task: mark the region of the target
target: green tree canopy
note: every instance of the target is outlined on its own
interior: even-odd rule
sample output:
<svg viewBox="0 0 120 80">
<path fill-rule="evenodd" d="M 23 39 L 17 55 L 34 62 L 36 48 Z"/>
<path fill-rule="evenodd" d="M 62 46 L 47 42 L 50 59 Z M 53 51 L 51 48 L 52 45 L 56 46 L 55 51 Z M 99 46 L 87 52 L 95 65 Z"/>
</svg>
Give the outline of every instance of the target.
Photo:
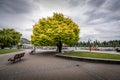
<svg viewBox="0 0 120 80">
<path fill-rule="evenodd" d="M 0 31 L 0 46 L 3 50 L 5 46 L 6 47 L 11 47 L 18 44 L 20 40 L 20 37 L 23 35 L 13 29 L 3 29 L 1 30 Z"/>
<path fill-rule="evenodd" d="M 68 45 L 72 45 L 73 44 L 79 40 L 79 31 L 80 31 L 77 24 L 75 22 L 74 23 L 72 19 L 68 17 L 63 17 L 65 16 L 61 13 L 53 13 L 55 14 L 51 17 L 43 18 L 38 21 L 33 27 L 33 35 L 31 36 L 31 40 L 32 44 L 34 44 L 36 46 L 50 46 L 57 45 L 57 46 L 59 50 L 60 53 L 61 51 L 62 45 L 63 43 Z"/>
</svg>

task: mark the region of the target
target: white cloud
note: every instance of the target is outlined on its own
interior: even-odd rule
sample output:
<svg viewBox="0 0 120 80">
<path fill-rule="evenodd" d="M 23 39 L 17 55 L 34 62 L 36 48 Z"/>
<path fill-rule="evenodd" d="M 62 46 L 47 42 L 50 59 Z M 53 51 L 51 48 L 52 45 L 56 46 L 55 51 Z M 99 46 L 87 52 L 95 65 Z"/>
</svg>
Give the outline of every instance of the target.
<svg viewBox="0 0 120 80">
<path fill-rule="evenodd" d="M 92 20 L 88 23 L 92 24 L 96 24 L 99 23 L 99 24 L 104 22 L 104 19 L 103 18 L 100 18 Z"/>
</svg>

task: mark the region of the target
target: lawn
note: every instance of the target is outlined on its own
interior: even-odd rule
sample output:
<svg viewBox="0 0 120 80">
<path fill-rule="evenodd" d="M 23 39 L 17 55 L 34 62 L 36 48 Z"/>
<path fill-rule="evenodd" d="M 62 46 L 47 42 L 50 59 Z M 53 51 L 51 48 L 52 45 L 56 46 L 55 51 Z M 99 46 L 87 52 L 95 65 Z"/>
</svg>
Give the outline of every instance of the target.
<svg viewBox="0 0 120 80">
<path fill-rule="evenodd" d="M 23 50 L 13 49 L 0 49 L 0 54 L 4 54 L 14 52 L 22 51 Z"/>
<path fill-rule="evenodd" d="M 120 55 L 118 54 L 113 54 L 105 53 L 91 52 L 69 52 L 71 53 L 67 53 L 63 55 L 72 56 L 85 57 L 95 58 L 99 58 L 110 59 L 119 59 L 120 61 Z"/>
</svg>

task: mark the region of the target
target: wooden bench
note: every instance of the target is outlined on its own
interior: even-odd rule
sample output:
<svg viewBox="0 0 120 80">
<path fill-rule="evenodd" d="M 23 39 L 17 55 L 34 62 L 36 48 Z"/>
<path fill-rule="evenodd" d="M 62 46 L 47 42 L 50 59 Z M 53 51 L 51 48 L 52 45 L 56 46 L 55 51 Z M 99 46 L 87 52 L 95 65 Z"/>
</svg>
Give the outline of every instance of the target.
<svg viewBox="0 0 120 80">
<path fill-rule="evenodd" d="M 8 61 L 10 61 L 14 63 L 15 62 L 19 60 L 20 61 L 23 56 L 24 58 L 25 52 L 22 53 L 16 54 L 15 53 L 14 57 L 9 58 Z"/>
</svg>

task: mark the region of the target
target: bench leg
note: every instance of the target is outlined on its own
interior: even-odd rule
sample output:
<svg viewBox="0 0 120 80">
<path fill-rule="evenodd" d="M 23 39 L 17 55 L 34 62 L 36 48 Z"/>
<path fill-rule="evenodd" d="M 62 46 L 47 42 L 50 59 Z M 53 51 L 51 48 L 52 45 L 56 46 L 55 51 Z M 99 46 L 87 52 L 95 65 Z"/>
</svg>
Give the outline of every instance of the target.
<svg viewBox="0 0 120 80">
<path fill-rule="evenodd" d="M 21 58 L 18 59 L 21 60 Z"/>
<path fill-rule="evenodd" d="M 13 60 L 12 63 L 15 63 L 15 60 Z"/>
<path fill-rule="evenodd" d="M 12 59 L 11 64 L 16 62 L 14 61 L 16 60 L 13 60 Z"/>
</svg>

